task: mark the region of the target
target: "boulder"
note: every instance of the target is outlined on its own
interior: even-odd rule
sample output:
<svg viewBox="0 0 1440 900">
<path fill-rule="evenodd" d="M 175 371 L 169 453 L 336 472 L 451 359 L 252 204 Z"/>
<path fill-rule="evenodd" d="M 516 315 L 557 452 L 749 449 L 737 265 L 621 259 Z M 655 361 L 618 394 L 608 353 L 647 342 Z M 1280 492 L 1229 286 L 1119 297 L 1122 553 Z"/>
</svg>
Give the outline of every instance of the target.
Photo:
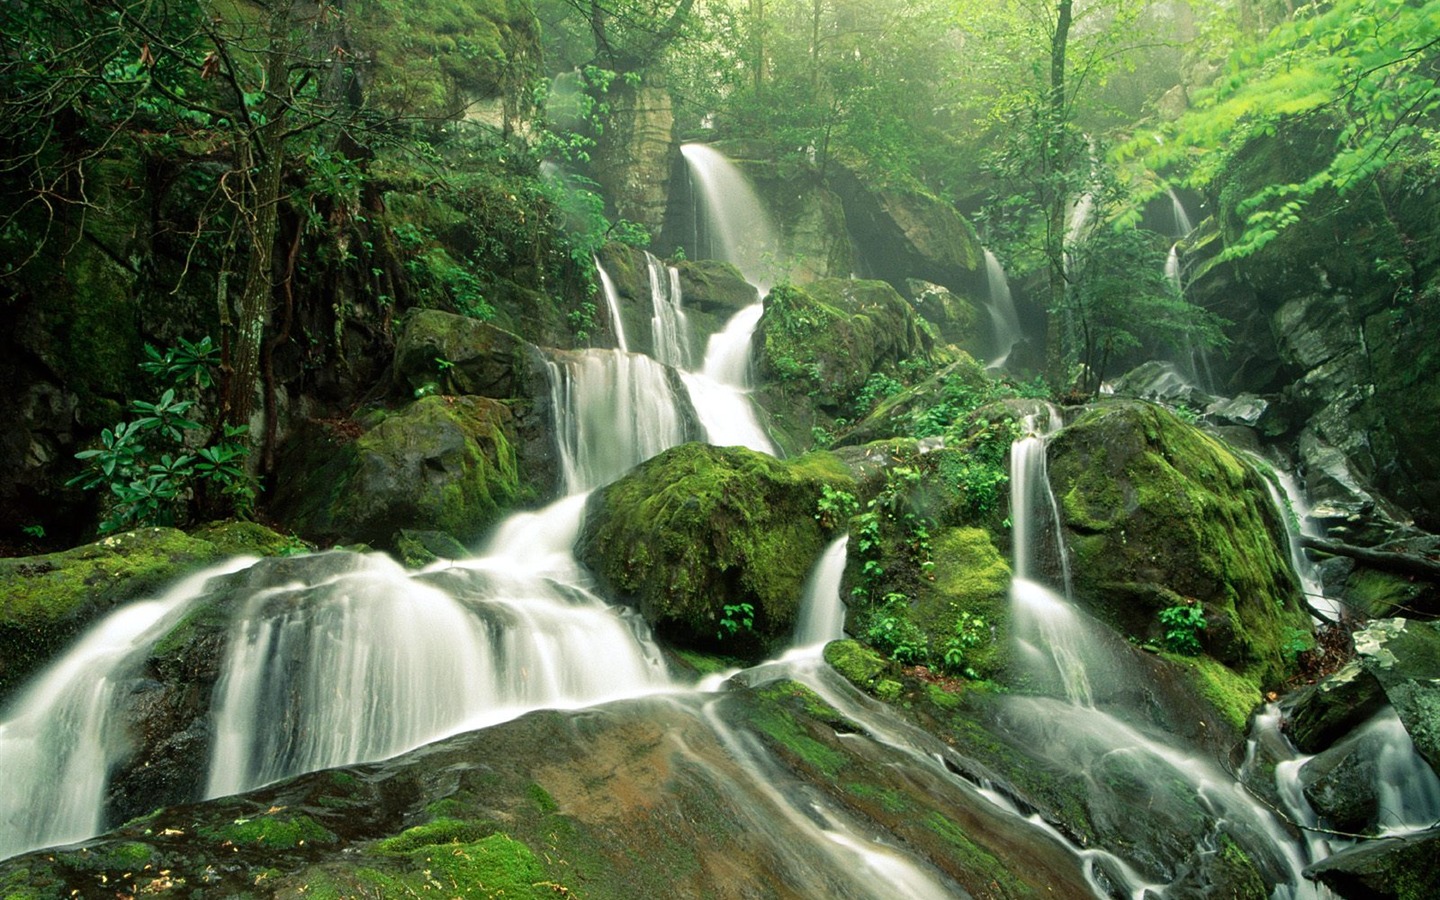
<svg viewBox="0 0 1440 900">
<path fill-rule="evenodd" d="M 1287 555 L 1283 524 L 1260 474 L 1216 440 L 1159 407 L 1129 400 L 1093 407 L 1052 439 L 1049 449 L 1050 480 L 1059 504 L 1072 563 L 1076 601 L 1126 634 L 1148 641 L 1161 637 L 1160 610 L 1199 601 L 1203 605 L 1205 625 L 1197 634 L 1204 651 L 1263 685 L 1283 681 L 1288 663 L 1282 648 L 1286 640 L 1310 630 Z"/>
<path fill-rule="evenodd" d="M 1416 750 L 1436 772 L 1440 774 L 1440 623 L 1393 618 L 1374 622 L 1354 635 L 1355 648 L 1362 668 L 1378 681 L 1412 739 Z"/>
<path fill-rule="evenodd" d="M 1285 729 L 1291 740 L 1302 752 L 1314 754 L 1320 752 L 1360 726 L 1382 708 L 1386 702 L 1381 684 L 1356 661 L 1352 661 L 1330 676 L 1287 697 L 1284 703 Z"/>
<path fill-rule="evenodd" d="M 394 412 L 374 414 L 356 438 L 316 422 L 288 442 L 277 473 L 277 491 L 271 510 L 299 533 L 324 545 L 362 541 L 378 547 L 392 547 L 397 530 L 406 528 L 447 532 L 463 542 L 474 544 L 510 508 L 536 497 L 537 490 L 520 476 L 515 423 L 509 406 L 497 400 L 471 396 L 426 396 Z"/>
<path fill-rule="evenodd" d="M 469 394 L 498 399 L 529 397 L 537 387 L 531 346 L 513 334 L 476 319 L 437 310 L 419 310 L 408 316 L 396 345 L 392 373 L 394 386 L 405 396 L 418 396 L 426 393 Z"/>
<path fill-rule="evenodd" d="M 817 505 L 824 487 L 853 490 L 853 482 L 837 459 L 821 452 L 785 462 L 739 447 L 721 448 L 692 443 L 663 452 L 611 485 L 597 490 L 589 500 L 576 552 L 612 597 L 637 608 L 657 633 L 679 643 L 694 646 L 720 646 L 751 657 L 784 645 L 793 630 L 804 581 L 831 534 L 817 520 Z M 751 627 L 724 628 L 720 621 L 747 604 Z"/>
<path fill-rule="evenodd" d="M 1369 833 L 1375 826 L 1381 811 L 1378 790 L 1378 774 L 1379 756 L 1383 745 L 1364 730 L 1355 733 L 1309 760 L 1300 768 L 1299 779 L 1306 799 L 1328 828 L 1353 834 Z"/>
<path fill-rule="evenodd" d="M 990 326 L 982 323 L 980 306 L 968 299 L 960 296 L 943 286 L 911 278 L 907 283 L 908 293 L 916 313 L 933 330 L 937 343 L 955 345 L 973 356 L 982 356 Z"/>
<path fill-rule="evenodd" d="M 1434 862 L 1440 855 L 1440 828 L 1420 833 L 1371 841 L 1346 848 L 1305 869 L 1305 875 L 1323 883 L 1343 897 L 1377 900 L 1422 900 L 1440 895 L 1440 869 Z"/>
<path fill-rule="evenodd" d="M 689 325 L 688 339 L 693 360 L 697 365 L 702 360 L 709 337 L 722 329 L 736 312 L 759 301 L 756 288 L 747 282 L 733 265 L 715 260 L 666 260 L 661 264 L 676 271 L 681 293 L 681 306 Z M 633 351 L 654 356 L 653 300 L 649 259 L 654 257 L 643 250 L 626 245 L 611 243 L 603 248 L 597 257 L 614 285 L 628 347 Z"/>
<path fill-rule="evenodd" d="M 872 373 L 883 371 L 922 351 L 921 336 L 913 310 L 893 288 L 883 282 L 827 279 L 803 287 L 783 286 L 775 289 L 765 300 L 765 311 L 756 329 L 756 370 L 761 386 L 758 398 L 780 425 L 807 445 L 811 426 L 853 414 L 854 401 Z"/>
</svg>

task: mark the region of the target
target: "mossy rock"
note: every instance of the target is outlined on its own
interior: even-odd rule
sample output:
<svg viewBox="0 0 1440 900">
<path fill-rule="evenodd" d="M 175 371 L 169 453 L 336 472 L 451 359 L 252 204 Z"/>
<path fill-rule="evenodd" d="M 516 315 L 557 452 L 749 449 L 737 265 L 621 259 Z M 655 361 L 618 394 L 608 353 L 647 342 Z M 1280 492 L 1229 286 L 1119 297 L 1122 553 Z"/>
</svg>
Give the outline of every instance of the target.
<svg viewBox="0 0 1440 900">
<path fill-rule="evenodd" d="M 1049 449 L 1049 477 L 1059 503 L 1072 559 L 1076 600 L 1127 635 L 1157 643 L 1162 635 L 1158 614 L 1163 608 L 1195 602 L 1203 603 L 1205 626 L 1196 634 L 1205 652 L 1258 683 L 1271 686 L 1284 680 L 1289 663 L 1282 649 L 1287 637 L 1310 628 L 1285 551 L 1283 524 L 1260 474 L 1219 442 L 1155 405 L 1123 400 L 1094 407 L 1052 439 Z"/>
<path fill-rule="evenodd" d="M 392 370 L 395 386 L 405 397 L 418 392 L 475 395 L 498 399 L 525 397 L 531 394 L 531 346 L 515 335 L 477 319 L 437 310 L 417 310 L 407 317 L 400 337 L 397 342 Z"/>
<path fill-rule="evenodd" d="M 957 416 L 977 410 L 995 391 L 994 381 L 970 354 L 960 352 L 954 360 L 938 372 L 917 384 L 882 400 L 859 421 L 844 432 L 837 441 L 837 445 L 853 445 L 898 436 L 917 437 L 931 436 L 954 422 L 954 417 L 946 419 L 945 410 L 953 410 Z M 996 407 L 995 412 L 1001 415 L 1011 415 L 1004 407 Z"/>
<path fill-rule="evenodd" d="M 823 486 L 852 491 L 855 485 L 837 459 L 821 452 L 785 462 L 739 447 L 721 448 L 691 443 L 662 453 L 611 485 L 596 491 L 589 501 L 577 553 L 615 597 L 636 607 L 659 633 L 687 646 L 710 647 L 720 642 L 726 651 L 752 657 L 784 643 L 793 629 L 803 583 L 830 536 L 815 518 Z M 736 607 L 750 604 L 754 626 L 727 636 L 720 624 L 727 606 Z"/>
<path fill-rule="evenodd" d="M 534 497 L 534 490 L 522 481 L 518 467 L 514 420 L 509 408 L 498 400 L 469 396 L 428 396 L 388 415 L 372 417 L 375 423 L 354 440 L 315 425 L 292 440 L 282 460 L 273 511 L 299 533 L 324 545 L 360 541 L 379 547 L 392 548 L 395 534 L 403 528 L 446 532 L 463 542 L 474 544 L 512 507 Z"/>
<path fill-rule="evenodd" d="M 71 550 L 38 556 L 0 559 L 0 699 L 9 695 L 24 679 L 66 646 L 85 627 L 114 608 L 135 599 L 157 596 L 165 587 L 187 573 L 230 555 L 229 549 L 171 528 L 146 528 L 111 536 Z"/>
<path fill-rule="evenodd" d="M 538 74 L 540 55 L 540 28 L 529 0 L 489 0 L 460 4 L 437 0 L 399 3 L 394 0 L 366 0 L 347 10 L 352 42 L 367 52 L 366 92 L 369 103 L 407 116 L 460 117 L 474 101 L 500 97 L 517 110 L 530 102 L 524 94 Z"/>
<path fill-rule="evenodd" d="M 876 281 L 825 279 L 801 287 L 780 286 L 765 299 L 765 311 L 756 329 L 757 371 L 762 385 L 761 402 L 773 412 L 799 414 L 792 407 L 801 402 L 831 417 L 850 415 L 854 399 L 871 374 L 919 353 L 923 345 L 913 309 L 888 283 Z"/>
<path fill-rule="evenodd" d="M 957 527 L 944 530 L 932 538 L 933 580 L 921 580 L 911 611 L 913 620 L 929 638 L 933 656 L 942 657 L 948 639 L 955 637 L 960 614 L 977 617 L 981 623 L 970 625 L 968 632 L 983 634 L 980 644 L 964 649 L 963 667 L 981 679 L 997 678 L 1003 670 L 1010 646 L 1008 589 L 1012 571 L 986 530 L 973 527 Z"/>
</svg>

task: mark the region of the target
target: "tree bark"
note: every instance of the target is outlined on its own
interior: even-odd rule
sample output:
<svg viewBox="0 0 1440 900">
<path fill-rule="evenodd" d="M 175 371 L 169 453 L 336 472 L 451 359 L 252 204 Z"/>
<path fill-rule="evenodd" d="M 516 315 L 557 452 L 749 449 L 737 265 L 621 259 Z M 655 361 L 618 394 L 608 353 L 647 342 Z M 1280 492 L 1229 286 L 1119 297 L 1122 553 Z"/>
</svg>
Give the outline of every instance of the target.
<svg viewBox="0 0 1440 900">
<path fill-rule="evenodd" d="M 1064 172 L 1067 166 L 1066 62 L 1069 32 L 1072 24 L 1072 0 L 1059 0 L 1054 31 L 1051 35 L 1049 92 L 1045 109 L 1048 120 L 1044 124 L 1046 146 L 1044 151 L 1042 181 L 1050 190 L 1045 240 L 1045 251 L 1049 268 L 1048 287 L 1049 296 L 1046 341 L 1046 369 L 1053 386 L 1058 389 L 1065 389 L 1064 353 L 1061 316 L 1066 302 L 1067 280 L 1065 266 L 1066 215 L 1069 199 Z"/>
</svg>

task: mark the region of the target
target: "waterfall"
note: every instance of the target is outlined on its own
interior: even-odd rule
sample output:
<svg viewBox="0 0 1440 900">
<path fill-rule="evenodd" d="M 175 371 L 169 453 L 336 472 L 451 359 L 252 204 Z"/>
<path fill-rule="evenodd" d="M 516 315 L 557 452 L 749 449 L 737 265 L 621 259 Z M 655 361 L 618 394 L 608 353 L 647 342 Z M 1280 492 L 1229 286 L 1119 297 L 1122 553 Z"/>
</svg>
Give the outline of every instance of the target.
<svg viewBox="0 0 1440 900">
<path fill-rule="evenodd" d="M 1050 761 L 1097 785 L 1119 776 L 1129 788 L 1116 794 L 1096 791 L 1090 801 L 1120 822 L 1135 802 L 1146 803 L 1147 822 L 1162 829 L 1171 818 L 1178 824 L 1195 813 L 1185 804 L 1167 798 L 1168 785 L 1181 784 L 1215 822 L 1213 827 L 1245 848 L 1263 867 L 1284 876 L 1273 900 L 1330 896 L 1328 891 L 1303 878 L 1303 869 L 1315 857 L 1303 852 L 1272 814 L 1210 760 L 1123 719 L 1125 708 L 1108 709 L 1117 686 L 1142 681 L 1122 640 L 1091 622 L 1070 602 L 1068 567 L 1061 566 L 1066 588 L 1063 596 L 1037 582 L 1037 554 L 1057 552 L 1065 559 L 1056 503 L 1044 467 L 1045 435 L 1058 420 L 1052 413 L 1044 420 L 1029 415 L 1024 422 L 1025 435 L 1016 441 L 1011 450 L 1011 514 L 1015 561 L 1011 593 L 1012 636 L 1016 643 L 1018 665 L 1040 696 L 1010 698 L 1006 706 L 1012 737 Z M 1137 870 L 1106 865 L 1106 871 L 1136 897 L 1165 890 Z"/>
<path fill-rule="evenodd" d="M 643 355 L 603 350 L 555 353 L 547 364 L 551 379 L 551 400 L 555 415 L 562 473 L 568 494 L 588 490 L 613 481 L 643 461 L 689 438 L 681 405 L 665 367 Z"/>
<path fill-rule="evenodd" d="M 650 253 L 645 253 L 651 290 L 652 310 L 652 356 L 658 362 L 683 370 L 690 366 L 690 332 L 688 320 L 682 308 L 682 292 L 677 269 L 666 265 Z"/>
<path fill-rule="evenodd" d="M 1007 276 L 1003 267 L 997 257 L 988 249 L 984 251 L 989 297 L 988 309 L 995 335 L 995 356 L 986 366 L 990 369 L 1003 369 L 1015 345 L 1024 337 Z"/>
<path fill-rule="evenodd" d="M 1177 294 L 1184 294 L 1178 243 L 1173 243 L 1170 248 L 1164 267 L 1165 278 Z"/>
<path fill-rule="evenodd" d="M 596 257 L 594 261 L 607 307 L 619 350 L 628 352 L 629 348 L 620 311 L 618 293 L 612 278 Z"/>
<path fill-rule="evenodd" d="M 89 629 L 72 648 L 58 658 L 9 704 L 0 721 L 0 772 L 4 772 L 5 788 L 0 794 L 0 859 L 34 848 L 70 842 L 92 836 L 104 826 L 103 815 L 110 768 L 130 750 L 118 718 L 119 710 L 140 677 L 140 669 L 152 644 L 172 626 L 202 594 L 209 579 L 243 568 L 252 560 L 240 557 L 183 579 L 158 599 L 140 600 L 116 610 Z"/>
<path fill-rule="evenodd" d="M 779 247 L 776 231 L 767 211 L 743 173 L 720 153 L 707 145 L 692 143 L 683 145 L 681 151 L 694 182 L 698 183 L 701 212 L 697 217 L 705 223 L 712 240 L 709 255 L 735 265 L 749 283 L 758 286 L 763 296 L 773 283 L 771 273 Z"/>
<path fill-rule="evenodd" d="M 829 545 L 812 571 L 804 587 L 793 643 L 796 647 L 822 646 L 827 642 L 843 638 L 846 607 L 842 600 L 840 591 L 847 558 L 848 535 L 843 535 Z"/>
<path fill-rule="evenodd" d="M 681 148 L 693 180 L 699 184 L 701 216 L 716 239 L 711 243 L 714 257 L 734 264 L 762 296 L 768 292 L 767 272 L 778 244 L 775 229 L 764 207 L 742 173 L 719 152 L 702 144 L 686 144 Z M 748 395 L 750 386 L 750 344 L 764 307 L 759 301 L 737 312 L 721 331 L 710 337 L 700 371 L 684 373 L 685 381 L 709 442 L 718 445 L 738 445 L 773 455 L 775 448 L 760 424 Z"/>
<path fill-rule="evenodd" d="M 1174 237 L 1183 238 L 1189 235 L 1193 230 L 1192 222 L 1183 204 L 1173 188 L 1167 188 L 1167 192 L 1172 204 L 1172 213 L 1174 224 Z"/>
<path fill-rule="evenodd" d="M 1319 529 L 1309 515 L 1310 508 L 1303 491 L 1294 476 L 1278 467 L 1262 465 L 1261 469 L 1269 475 L 1265 479 L 1271 501 L 1284 525 L 1288 552 L 1292 568 L 1298 579 L 1308 607 L 1330 621 L 1339 621 L 1341 614 L 1339 602 L 1325 595 L 1319 568 L 1306 554 L 1303 547 L 1303 536 L 1321 537 Z"/>
</svg>

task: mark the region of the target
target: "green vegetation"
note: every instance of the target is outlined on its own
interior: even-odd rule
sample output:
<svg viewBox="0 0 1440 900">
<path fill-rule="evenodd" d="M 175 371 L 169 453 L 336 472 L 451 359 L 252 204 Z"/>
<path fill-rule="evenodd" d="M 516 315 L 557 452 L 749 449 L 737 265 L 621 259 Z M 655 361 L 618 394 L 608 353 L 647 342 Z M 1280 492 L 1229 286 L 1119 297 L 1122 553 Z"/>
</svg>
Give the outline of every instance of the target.
<svg viewBox="0 0 1440 900">
<path fill-rule="evenodd" d="M 1162 627 L 1162 640 L 1167 649 L 1181 654 L 1195 655 L 1201 652 L 1201 645 L 1197 633 L 1205 627 L 1204 609 L 1197 603 L 1166 607 L 1158 611 L 1157 616 Z"/>
</svg>

